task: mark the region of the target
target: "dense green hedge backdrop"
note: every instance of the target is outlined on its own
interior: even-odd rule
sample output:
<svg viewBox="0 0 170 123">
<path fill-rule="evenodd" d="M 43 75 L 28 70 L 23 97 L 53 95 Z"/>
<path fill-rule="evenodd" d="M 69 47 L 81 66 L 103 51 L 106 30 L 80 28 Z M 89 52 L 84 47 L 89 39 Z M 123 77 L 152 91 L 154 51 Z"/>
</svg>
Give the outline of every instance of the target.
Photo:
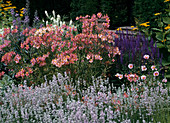
<svg viewBox="0 0 170 123">
<path fill-rule="evenodd" d="M 83 16 L 88 14 L 89 15 L 95 14 L 99 12 L 101 12 L 105 15 L 107 13 L 110 18 L 111 22 L 111 29 L 117 28 L 117 27 L 121 26 L 125 26 L 136 25 L 134 24 L 138 22 L 138 20 L 145 22 L 150 21 L 155 18 L 153 17 L 152 17 L 155 13 L 163 11 L 163 7 L 164 8 L 166 3 L 162 2 L 165 0 L 29 0 L 30 4 L 30 17 L 33 18 L 36 10 L 38 11 L 38 15 L 40 19 L 45 18 L 44 10 L 45 11 L 46 9 L 49 13 L 53 10 L 55 10 L 56 14 L 60 14 L 62 17 L 64 16 L 66 20 L 74 19 L 78 16 L 82 15 Z M 19 9 L 26 6 L 26 0 L 11 0 L 12 3 Z"/>
</svg>

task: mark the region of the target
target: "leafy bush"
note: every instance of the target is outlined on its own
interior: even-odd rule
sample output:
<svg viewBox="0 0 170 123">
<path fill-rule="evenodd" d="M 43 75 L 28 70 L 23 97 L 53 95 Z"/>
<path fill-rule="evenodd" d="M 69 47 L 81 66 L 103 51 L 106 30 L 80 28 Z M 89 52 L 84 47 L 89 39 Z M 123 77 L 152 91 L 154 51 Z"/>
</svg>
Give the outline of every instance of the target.
<svg viewBox="0 0 170 123">
<path fill-rule="evenodd" d="M 17 7 L 15 6 L 10 6 L 12 5 L 11 1 L 7 1 L 6 3 L 2 2 L 4 1 L 2 0 L 0 2 L 0 21 L 1 21 L 0 25 L 0 29 L 3 28 L 7 27 L 11 27 L 12 23 L 12 17 L 10 12 L 10 8 L 11 10 L 13 7 L 13 9 Z"/>
<path fill-rule="evenodd" d="M 14 80 L 9 76 L 5 74 L 6 75 L 3 75 L 3 78 L 1 75 L 1 74 L 4 74 L 2 71 L 0 74 L 0 96 L 1 94 L 3 96 L 5 91 L 7 91 L 7 88 L 13 86 L 11 85 L 15 83 L 13 82 L 16 80 Z M 2 77 L 2 79 L 1 78 Z"/>
<path fill-rule="evenodd" d="M 164 0 L 156 0 L 152 1 L 144 0 L 134 0 L 133 12 L 134 18 L 135 16 L 136 25 L 137 25 L 144 22 L 153 22 L 151 25 L 155 25 L 157 23 L 155 23 L 152 21 L 156 18 L 152 15 L 156 14 L 154 13 L 163 12 L 166 4 L 164 4 Z"/>
</svg>

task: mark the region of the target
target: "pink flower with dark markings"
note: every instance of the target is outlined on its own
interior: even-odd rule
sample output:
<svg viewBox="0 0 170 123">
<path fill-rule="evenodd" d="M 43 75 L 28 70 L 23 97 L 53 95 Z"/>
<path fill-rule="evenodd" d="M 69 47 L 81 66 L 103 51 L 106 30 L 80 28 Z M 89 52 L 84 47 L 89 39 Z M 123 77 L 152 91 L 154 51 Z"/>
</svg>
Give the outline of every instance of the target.
<svg viewBox="0 0 170 123">
<path fill-rule="evenodd" d="M 128 67 L 130 69 L 134 68 L 133 67 L 133 64 L 129 64 Z"/>
<path fill-rule="evenodd" d="M 141 77 L 141 80 L 145 80 L 146 78 L 145 74 L 144 76 L 143 74 Z"/>
<path fill-rule="evenodd" d="M 156 71 L 152 74 L 155 76 L 159 76 L 159 73 L 160 72 Z"/>
<path fill-rule="evenodd" d="M 145 59 L 149 59 L 149 55 L 144 55 L 143 58 Z"/>
</svg>

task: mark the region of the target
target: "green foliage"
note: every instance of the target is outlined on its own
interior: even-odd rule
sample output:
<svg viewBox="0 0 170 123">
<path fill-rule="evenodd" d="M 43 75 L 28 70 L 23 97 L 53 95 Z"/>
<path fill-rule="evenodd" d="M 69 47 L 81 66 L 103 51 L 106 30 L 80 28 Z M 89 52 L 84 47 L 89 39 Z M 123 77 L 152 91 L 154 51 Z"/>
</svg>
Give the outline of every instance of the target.
<svg viewBox="0 0 170 123">
<path fill-rule="evenodd" d="M 15 80 L 14 80 L 9 76 L 6 74 L 5 74 L 0 81 L 0 95 L 3 95 L 5 90 L 8 88 L 6 87 L 11 87 L 12 85 L 13 83 L 14 85 Z"/>
<path fill-rule="evenodd" d="M 136 21 L 138 21 L 137 20 L 141 22 L 137 22 L 136 23 L 140 23 L 149 21 L 149 22 L 155 19 L 156 18 L 152 15 L 155 13 L 159 12 L 163 12 L 165 7 L 164 0 L 151 0 L 153 1 L 147 0 L 134 0 L 133 13 L 133 14 L 136 19 Z"/>
<path fill-rule="evenodd" d="M 4 0 L 0 1 L 0 21 L 1 21 L 0 25 L 0 29 L 4 27 L 4 28 L 7 27 L 11 27 L 12 23 L 12 17 L 10 11 L 10 9 L 15 8 L 17 7 L 11 7 L 12 3 L 8 2 L 8 3 L 3 2 L 3 1 Z"/>
<path fill-rule="evenodd" d="M 100 0 L 92 0 L 94 1 L 90 0 L 85 0 L 87 1 L 83 0 L 72 0 L 71 4 L 70 5 L 72 10 L 71 11 L 70 16 L 73 20 L 74 19 L 79 16 L 82 15 L 82 16 L 96 14 L 100 11 L 99 4 L 100 6 Z"/>
<path fill-rule="evenodd" d="M 133 18 L 131 13 L 132 9 L 131 10 L 133 3 L 131 0 L 130 2 L 126 0 L 118 0 L 120 1 L 114 0 L 85 0 L 87 1 L 81 0 L 72 0 L 71 5 L 71 12 L 70 17 L 73 19 L 78 16 L 82 15 L 84 16 L 88 14 L 89 15 L 91 15 L 95 13 L 102 12 L 103 14 L 107 14 L 110 18 L 110 28 L 113 29 L 115 28 L 115 26 L 117 27 L 125 25 L 129 25 L 129 24 L 133 23 Z"/>
<path fill-rule="evenodd" d="M 2 80 L 0 80 L 0 88 L 3 88 L 7 86 L 11 86 L 13 84 L 14 80 L 11 80 L 13 79 L 9 76 L 5 74 L 2 78 Z"/>
<path fill-rule="evenodd" d="M 111 21 L 111 28 L 118 27 L 126 25 L 130 25 L 129 24 L 134 22 L 131 21 L 130 23 L 129 21 L 132 17 L 131 13 L 130 12 L 131 6 L 133 5 L 132 1 L 122 0 L 101 0 L 101 11 L 109 16 Z"/>
</svg>

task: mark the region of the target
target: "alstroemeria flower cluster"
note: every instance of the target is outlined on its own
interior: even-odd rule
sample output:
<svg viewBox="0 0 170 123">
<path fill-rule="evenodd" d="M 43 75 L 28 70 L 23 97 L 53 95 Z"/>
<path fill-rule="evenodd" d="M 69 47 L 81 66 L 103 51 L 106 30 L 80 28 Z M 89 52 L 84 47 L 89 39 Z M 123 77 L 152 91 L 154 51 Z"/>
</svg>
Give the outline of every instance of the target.
<svg viewBox="0 0 170 123">
<path fill-rule="evenodd" d="M 5 40 L 3 44 L 1 45 L 0 46 L 0 51 L 3 51 L 3 47 L 4 48 L 8 46 L 10 46 L 11 41 Z"/>
<path fill-rule="evenodd" d="M 12 62 L 12 56 L 16 54 L 15 52 L 11 51 L 6 53 L 4 53 L 6 54 L 2 56 L 1 62 L 4 62 L 7 66 L 8 63 Z"/>
<path fill-rule="evenodd" d="M 100 60 L 101 61 L 103 59 L 102 56 L 101 56 L 98 54 L 95 55 L 91 53 L 92 54 L 87 54 L 86 59 L 89 60 L 90 63 L 92 63 L 94 59 L 96 60 Z"/>
<path fill-rule="evenodd" d="M 109 25 L 109 17 L 106 15 L 103 16 L 100 12 L 96 15 L 88 16 L 88 15 L 84 17 L 80 16 L 80 17 L 76 19 L 82 23 L 82 32 L 78 33 L 77 31 L 77 27 L 64 24 L 60 26 L 55 27 L 51 25 L 47 25 L 46 27 L 42 27 L 38 29 L 34 28 L 25 28 L 22 32 L 22 36 L 26 38 L 20 42 L 19 47 L 20 45 L 19 51 L 11 52 L 8 52 L 3 56 L 1 61 L 6 63 L 11 63 L 10 68 L 18 64 L 18 68 L 14 69 L 15 74 L 16 77 L 20 77 L 24 78 L 24 76 L 29 76 L 31 72 L 26 72 L 26 67 L 31 67 L 34 71 L 32 76 L 43 76 L 45 75 L 40 75 L 42 70 L 45 70 L 47 74 L 49 70 L 50 75 L 55 74 L 55 71 L 62 70 L 61 72 L 66 71 L 64 70 L 71 69 L 73 73 L 73 71 L 78 71 L 82 74 L 83 69 L 88 69 L 85 67 L 96 67 L 94 66 L 100 67 L 100 71 L 103 71 L 105 62 L 113 63 L 115 61 L 114 58 L 116 55 L 120 55 L 119 48 L 114 46 L 114 39 L 118 36 L 114 32 L 108 29 Z M 10 30 L 6 29 L 3 35 L 4 39 L 10 32 L 16 32 L 17 28 L 13 28 L 16 30 Z M 99 19 L 105 20 L 101 27 L 99 23 Z M 11 42 L 7 42 L 5 46 L 2 47 L 13 45 L 12 40 Z M 55 67 L 61 68 L 64 65 L 63 69 L 56 69 Z M 80 63 L 82 68 L 78 68 L 78 67 Z M 10 62 L 14 60 L 16 64 Z M 19 62 L 24 64 L 19 66 Z M 16 55 L 13 59 L 12 55 Z M 90 63 L 94 65 L 86 65 Z M 17 52 L 21 52 L 18 55 Z M 88 72 L 91 77 L 89 72 Z"/>
<path fill-rule="evenodd" d="M 54 59 L 53 59 L 51 63 L 57 67 L 59 67 L 59 68 L 63 66 L 63 65 L 74 64 L 74 62 L 78 60 L 77 55 L 76 54 L 72 54 L 64 56 L 65 55 L 61 54 L 56 56 L 58 57 Z"/>
<path fill-rule="evenodd" d="M 36 58 L 31 59 L 31 62 L 32 66 L 36 64 L 35 63 L 39 64 L 40 67 L 44 66 L 45 65 L 46 65 L 45 59 L 48 58 L 50 53 L 48 52 L 49 53 L 45 54 L 41 57 L 40 56 L 35 59 Z"/>
<path fill-rule="evenodd" d="M 139 80 L 139 76 L 137 74 L 133 74 L 132 73 L 128 74 L 125 74 L 125 77 L 129 80 L 127 81 L 134 82 L 132 81 L 137 82 Z"/>
<path fill-rule="evenodd" d="M 24 76 L 29 76 L 29 74 L 33 73 L 33 70 L 31 68 L 27 67 L 25 68 L 27 69 L 23 69 L 23 67 L 18 73 L 17 72 L 15 76 L 16 78 L 20 77 L 24 78 Z M 27 70 L 27 71 L 26 72 L 26 70 Z"/>
<path fill-rule="evenodd" d="M 14 58 L 14 61 L 17 63 L 19 63 L 20 59 L 21 61 L 21 57 L 18 53 Z"/>
</svg>

